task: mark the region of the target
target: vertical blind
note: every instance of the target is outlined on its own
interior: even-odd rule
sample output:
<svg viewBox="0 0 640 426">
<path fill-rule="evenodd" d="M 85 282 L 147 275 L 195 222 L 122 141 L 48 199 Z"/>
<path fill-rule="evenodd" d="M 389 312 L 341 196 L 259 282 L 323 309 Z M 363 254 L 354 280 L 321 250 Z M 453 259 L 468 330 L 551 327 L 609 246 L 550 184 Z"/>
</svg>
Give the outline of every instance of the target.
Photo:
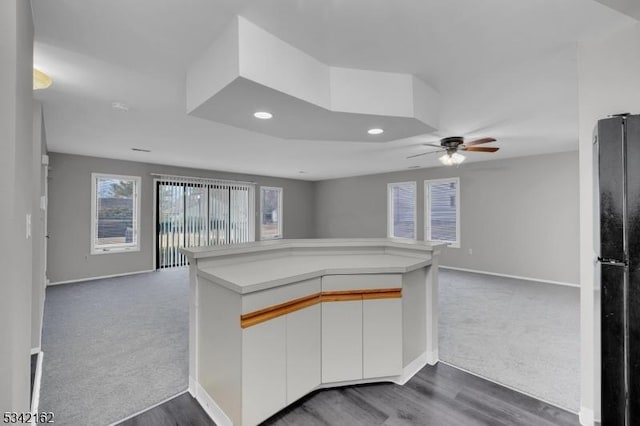
<svg viewBox="0 0 640 426">
<path fill-rule="evenodd" d="M 390 185 L 390 192 L 392 221 L 392 237 L 414 239 L 416 238 L 415 231 L 416 194 L 416 186 L 415 182 L 410 182 L 406 183 L 395 183 Z"/>
<path fill-rule="evenodd" d="M 156 213 L 157 223 L 157 249 L 156 256 L 158 268 L 181 266 L 187 263 L 185 256 L 178 251 L 182 247 L 193 247 L 211 245 L 231 244 L 254 241 L 254 198 L 255 184 L 248 182 L 241 182 L 185 177 L 169 175 L 152 175 L 156 177 L 157 199 Z"/>
<path fill-rule="evenodd" d="M 456 243 L 458 239 L 457 232 L 457 181 L 450 181 L 427 183 L 429 206 L 428 240 L 437 241 Z"/>
</svg>

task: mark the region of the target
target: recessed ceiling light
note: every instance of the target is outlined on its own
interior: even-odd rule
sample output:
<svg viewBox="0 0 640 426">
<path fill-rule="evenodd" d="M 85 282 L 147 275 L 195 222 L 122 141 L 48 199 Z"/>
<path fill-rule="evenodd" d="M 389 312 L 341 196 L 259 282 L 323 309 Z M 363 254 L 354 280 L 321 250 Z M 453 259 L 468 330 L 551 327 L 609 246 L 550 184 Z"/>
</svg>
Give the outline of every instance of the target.
<svg viewBox="0 0 640 426">
<path fill-rule="evenodd" d="M 274 116 L 270 113 L 265 111 L 259 111 L 254 113 L 254 117 L 265 120 L 270 119 Z"/>
<path fill-rule="evenodd" d="M 132 151 L 143 152 L 148 153 L 152 151 L 148 149 L 138 148 L 131 148 Z"/>
<path fill-rule="evenodd" d="M 112 102 L 112 109 L 116 110 L 117 111 L 125 112 L 129 111 L 129 106 L 123 102 Z"/>
<path fill-rule="evenodd" d="M 368 134 L 373 135 L 378 135 L 383 133 L 384 131 L 383 129 L 379 128 L 373 128 L 368 130 Z"/>
<path fill-rule="evenodd" d="M 52 80 L 47 74 L 35 68 L 33 70 L 33 89 L 36 90 L 45 89 L 52 85 Z"/>
</svg>

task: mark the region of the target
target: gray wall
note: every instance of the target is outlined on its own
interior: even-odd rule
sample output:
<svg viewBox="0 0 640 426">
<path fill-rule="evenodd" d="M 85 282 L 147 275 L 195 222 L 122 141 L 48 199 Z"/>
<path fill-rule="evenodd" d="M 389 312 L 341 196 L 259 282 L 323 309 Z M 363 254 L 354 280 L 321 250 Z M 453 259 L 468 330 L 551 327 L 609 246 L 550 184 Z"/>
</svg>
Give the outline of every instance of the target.
<svg viewBox="0 0 640 426">
<path fill-rule="evenodd" d="M 154 195 L 153 178 L 149 173 L 155 173 L 228 179 L 257 182 L 258 186 L 272 186 L 283 187 L 283 228 L 284 238 L 307 238 L 313 236 L 314 224 L 314 186 L 313 182 L 173 167 L 160 165 L 56 153 L 50 153 L 50 169 L 48 225 L 49 234 L 47 272 L 50 283 L 148 270 L 152 269 L 154 252 L 153 243 L 153 199 Z M 142 176 L 141 207 L 141 252 L 90 255 L 91 197 L 91 176 L 92 172 Z M 259 188 L 256 192 L 256 208 L 259 208 Z"/>
<path fill-rule="evenodd" d="M 422 240 L 424 233 L 424 180 L 460 176 L 461 196 L 461 248 L 449 248 L 443 255 L 441 265 L 574 284 L 579 283 L 578 172 L 578 152 L 553 154 L 465 164 L 459 167 L 440 167 L 316 182 L 316 237 L 385 237 L 387 230 L 387 182 L 418 181 L 417 218 L 418 238 Z"/>
<path fill-rule="evenodd" d="M 31 241 L 26 238 L 26 215 L 32 211 L 32 122 L 33 118 L 32 101 L 33 24 L 31 14 L 30 2 L 22 0 L 2 0 L 0 4 L 0 145 L 0 195 L 4 201 L 0 205 L 0 235 L 4 236 L 0 251 L 0 269 L 2 273 L 0 288 L 0 412 L 11 411 L 25 412 L 29 410 L 29 367 L 31 324 Z"/>
<path fill-rule="evenodd" d="M 424 232 L 423 180 L 457 176 L 461 182 L 461 249 L 447 249 L 443 256 L 442 265 L 568 283 L 578 284 L 578 158 L 576 152 L 555 154 L 466 164 L 458 168 L 442 167 L 315 182 L 310 182 L 208 171 L 56 153 L 50 153 L 49 214 L 48 275 L 51 283 L 153 269 L 153 180 L 149 173 L 161 173 L 255 181 L 264 186 L 282 186 L 284 190 L 284 238 L 327 237 L 385 237 L 387 227 L 386 191 L 388 182 L 418 181 L 418 238 L 422 239 Z M 90 201 L 92 172 L 142 176 L 141 251 L 90 256 Z"/>
</svg>

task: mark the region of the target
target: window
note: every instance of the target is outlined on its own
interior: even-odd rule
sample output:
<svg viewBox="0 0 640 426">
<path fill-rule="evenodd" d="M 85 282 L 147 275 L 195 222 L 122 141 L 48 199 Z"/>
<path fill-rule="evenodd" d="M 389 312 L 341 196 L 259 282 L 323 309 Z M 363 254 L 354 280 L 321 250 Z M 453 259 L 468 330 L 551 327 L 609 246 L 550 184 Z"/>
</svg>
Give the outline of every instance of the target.
<svg viewBox="0 0 640 426">
<path fill-rule="evenodd" d="M 459 178 L 452 178 L 448 179 L 432 180 L 425 181 L 425 240 L 449 243 L 450 247 L 460 247 L 460 233 L 459 229 L 460 215 L 460 197 Z"/>
<path fill-rule="evenodd" d="M 91 235 L 91 254 L 97 254 L 127 251 L 136 251 L 140 249 L 139 238 L 139 213 L 140 203 L 139 199 L 140 177 L 99 174 L 92 173 L 92 212 Z"/>
<path fill-rule="evenodd" d="M 405 182 L 403 183 L 392 183 L 388 184 L 388 231 L 387 233 L 390 238 L 397 238 L 416 239 L 416 182 Z"/>
<path fill-rule="evenodd" d="M 282 188 L 272 187 L 261 187 L 260 195 L 260 213 L 261 217 L 260 228 L 260 236 L 261 240 L 276 239 L 282 238 L 282 212 L 283 192 Z"/>
</svg>

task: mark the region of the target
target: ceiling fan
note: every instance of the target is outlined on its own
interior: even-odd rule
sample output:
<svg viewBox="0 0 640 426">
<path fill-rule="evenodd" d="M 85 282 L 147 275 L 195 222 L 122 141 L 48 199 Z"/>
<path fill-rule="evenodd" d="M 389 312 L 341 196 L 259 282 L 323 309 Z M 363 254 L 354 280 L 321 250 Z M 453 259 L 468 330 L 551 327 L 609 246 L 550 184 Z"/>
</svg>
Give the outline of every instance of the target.
<svg viewBox="0 0 640 426">
<path fill-rule="evenodd" d="M 425 143 L 424 146 L 429 146 L 439 148 L 438 150 L 421 153 L 407 157 L 407 158 L 411 158 L 441 152 L 445 152 L 445 155 L 444 155 L 438 159 L 445 165 L 459 165 L 465 160 L 465 156 L 457 152 L 459 151 L 482 152 L 492 153 L 498 151 L 499 147 L 482 147 L 474 146 L 497 141 L 493 138 L 482 138 L 466 142 L 465 142 L 463 137 L 457 136 L 447 137 L 440 140 L 440 145 L 432 143 Z"/>
</svg>

